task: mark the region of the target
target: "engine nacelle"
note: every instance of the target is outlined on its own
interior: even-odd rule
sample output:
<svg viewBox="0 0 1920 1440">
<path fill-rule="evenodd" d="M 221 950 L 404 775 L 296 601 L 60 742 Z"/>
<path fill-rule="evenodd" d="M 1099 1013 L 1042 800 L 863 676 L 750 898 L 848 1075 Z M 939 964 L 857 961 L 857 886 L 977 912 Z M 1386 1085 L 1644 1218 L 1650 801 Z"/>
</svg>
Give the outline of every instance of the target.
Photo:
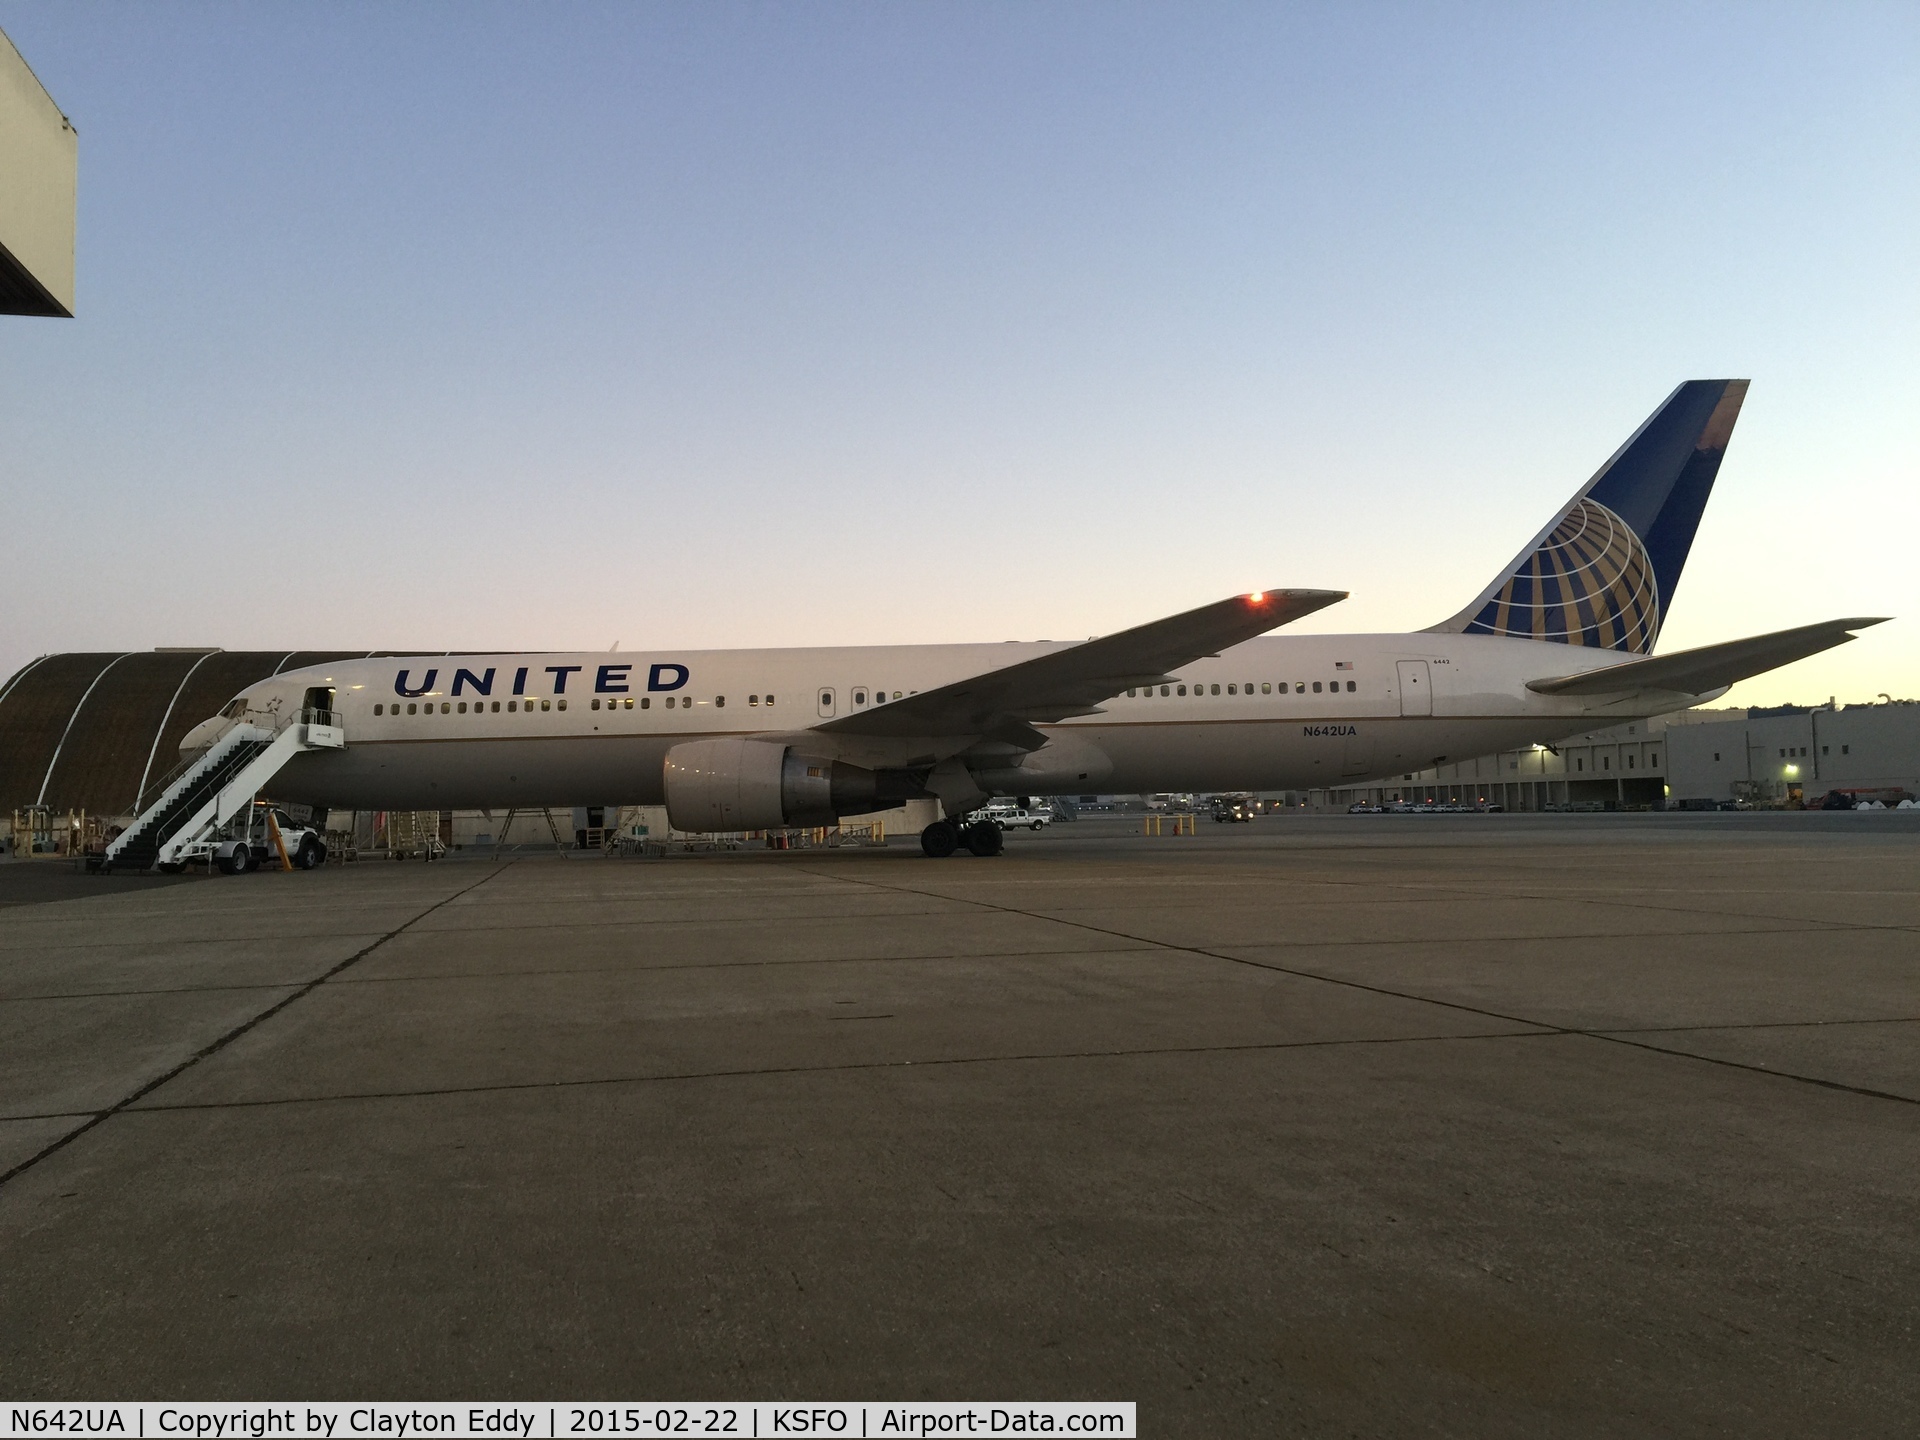
<svg viewBox="0 0 1920 1440">
<path fill-rule="evenodd" d="M 843 815 L 865 813 L 883 807 L 876 772 L 830 759 L 799 754 L 787 746 L 744 738 L 724 738 L 676 744 L 666 755 L 662 772 L 669 820 L 676 829 L 697 832 L 720 832 L 834 824 Z"/>
</svg>

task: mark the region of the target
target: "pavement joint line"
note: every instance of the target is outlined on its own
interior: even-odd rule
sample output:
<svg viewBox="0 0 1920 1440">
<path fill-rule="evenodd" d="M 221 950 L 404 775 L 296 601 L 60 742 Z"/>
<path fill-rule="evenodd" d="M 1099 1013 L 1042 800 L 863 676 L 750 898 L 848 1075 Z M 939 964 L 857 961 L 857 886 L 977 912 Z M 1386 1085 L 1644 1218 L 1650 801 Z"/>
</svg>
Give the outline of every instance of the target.
<svg viewBox="0 0 1920 1440">
<path fill-rule="evenodd" d="M 511 867 L 511 861 L 460 890 L 441 899 L 296 989 L 253 1017 L 233 1027 L 191 1055 L 111 1105 L 90 1114 L 91 1118 L 0 1174 L 0 1188 L 114 1116 L 126 1112 L 135 1103 L 279 1013 L 341 973 L 427 915 L 456 900 Z"/>
<path fill-rule="evenodd" d="M 1153 940 L 1161 948 L 1341 986 L 1383 996 L 1439 1006 L 1511 1024 L 1532 1026 L 1538 1031 L 1561 1035 L 1578 1036 L 1664 1055 L 1682 1057 L 1717 1066 L 1862 1096 L 1920 1106 L 1920 1098 L 1778 1069 L 1664 1047 L 1628 1038 L 1625 1033 L 1593 1030 L 1541 1021 L 1475 1006 L 1270 963 L 1223 954 L 1200 947 Z M 1134 939 L 1145 938 L 1079 921 L 1062 921 L 1096 933 Z M 1018 914 L 1031 913 L 980 899 L 969 901 L 982 908 Z M 868 879 L 848 879 L 846 883 L 892 888 Z"/>
<path fill-rule="evenodd" d="M 1703 1031 L 1735 1030 L 1798 1029 L 1840 1026 L 1888 1024 L 1902 1025 L 1920 1023 L 1920 1016 L 1890 1016 L 1798 1021 L 1740 1022 L 1678 1026 L 1629 1026 L 1597 1028 L 1591 1033 L 1604 1036 L 1630 1035 L 1679 1034 Z"/>
<path fill-rule="evenodd" d="M 810 1075 L 1019 1063 L 1144 1058 L 1183 1055 L 1270 1053 L 1297 1050 L 1508 1039 L 1559 1038 L 1543 1027 L 1530 1027 L 1514 1031 L 1404 1036 L 1371 1036 L 1215 1045 L 1140 1047 L 1123 1049 L 950 1056 L 927 1059 L 893 1059 L 826 1064 L 754 1067 L 631 1075 L 599 1076 L 363 1092 L 139 1105 L 123 1112 L 128 1116 L 470 1095 L 791 1075 Z M 856 1016 L 824 1019 L 864 1019 L 892 1017 Z"/>
<path fill-rule="evenodd" d="M 306 982 L 293 980 L 276 983 L 187 986 L 146 989 L 69 992 L 7 996 L 0 995 L 0 1006 L 12 1004 L 39 1003 L 108 998 L 126 998 L 177 995 L 193 995 L 266 990 L 284 990 Z"/>
</svg>

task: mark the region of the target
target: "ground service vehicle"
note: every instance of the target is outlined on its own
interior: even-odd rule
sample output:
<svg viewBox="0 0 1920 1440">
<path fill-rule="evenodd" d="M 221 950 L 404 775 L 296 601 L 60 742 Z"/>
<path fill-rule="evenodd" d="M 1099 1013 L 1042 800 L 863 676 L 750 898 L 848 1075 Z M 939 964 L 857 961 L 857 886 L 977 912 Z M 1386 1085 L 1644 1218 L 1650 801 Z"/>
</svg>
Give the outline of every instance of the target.
<svg viewBox="0 0 1920 1440">
<path fill-rule="evenodd" d="M 189 860 L 204 859 L 228 875 L 244 874 L 265 864 L 278 864 L 279 851 L 273 840 L 276 827 L 289 862 L 296 868 L 310 871 L 325 863 L 327 851 L 323 835 L 318 830 L 291 818 L 283 809 L 259 804 L 236 817 L 218 838 L 214 838 L 181 861 L 160 868 L 178 872 Z"/>
</svg>

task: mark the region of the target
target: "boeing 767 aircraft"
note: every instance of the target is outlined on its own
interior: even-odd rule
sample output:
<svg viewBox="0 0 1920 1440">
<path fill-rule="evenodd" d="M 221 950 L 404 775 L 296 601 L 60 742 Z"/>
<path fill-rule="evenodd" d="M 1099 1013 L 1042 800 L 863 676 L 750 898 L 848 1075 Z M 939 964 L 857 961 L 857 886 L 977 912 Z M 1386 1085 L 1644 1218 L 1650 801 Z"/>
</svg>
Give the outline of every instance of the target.
<svg viewBox="0 0 1920 1440">
<path fill-rule="evenodd" d="M 251 687 L 188 735 L 182 750 L 206 754 L 117 844 L 132 864 L 185 854 L 176 836 L 225 821 L 207 787 L 226 763 L 225 794 L 270 787 L 280 800 L 329 807 L 439 809 L 584 804 L 664 804 L 676 828 L 706 832 L 821 825 L 921 797 L 938 798 L 945 814 L 921 835 L 928 856 L 998 851 L 998 827 L 966 820 L 993 796 L 1067 793 L 1301 789 L 1366 781 L 1696 705 L 1740 680 L 1844 642 L 1876 618 L 1840 619 L 1676 653 L 1653 653 L 1749 382 L 1698 379 L 1681 385 L 1474 600 L 1445 621 L 1409 634 L 1270 636 L 1266 633 L 1345 598 L 1344 592 L 1269 587 L 1088 641 L 626 653 L 447 654 L 363 659 L 281 674 Z"/>
</svg>

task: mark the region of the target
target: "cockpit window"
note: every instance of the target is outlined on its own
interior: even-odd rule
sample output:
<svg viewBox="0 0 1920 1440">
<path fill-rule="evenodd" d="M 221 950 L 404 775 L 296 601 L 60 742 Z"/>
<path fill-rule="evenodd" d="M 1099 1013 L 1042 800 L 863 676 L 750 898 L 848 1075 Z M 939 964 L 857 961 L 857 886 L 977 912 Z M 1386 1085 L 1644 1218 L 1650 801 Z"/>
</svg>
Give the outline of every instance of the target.
<svg viewBox="0 0 1920 1440">
<path fill-rule="evenodd" d="M 248 705 L 246 698 L 242 697 L 234 700 L 223 710 L 222 714 L 225 718 L 240 719 L 247 713 Z"/>
</svg>

